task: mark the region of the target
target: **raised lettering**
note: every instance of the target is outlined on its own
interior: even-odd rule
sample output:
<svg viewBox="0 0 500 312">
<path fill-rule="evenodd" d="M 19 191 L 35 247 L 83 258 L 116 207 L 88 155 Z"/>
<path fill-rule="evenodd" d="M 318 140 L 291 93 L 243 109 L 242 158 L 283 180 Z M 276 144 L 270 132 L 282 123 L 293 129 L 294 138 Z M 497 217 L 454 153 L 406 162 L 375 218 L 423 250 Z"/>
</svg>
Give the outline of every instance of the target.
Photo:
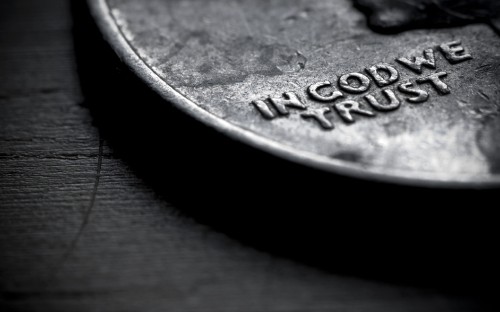
<svg viewBox="0 0 500 312">
<path fill-rule="evenodd" d="M 308 92 L 310 96 L 314 99 L 318 101 L 325 102 L 335 101 L 337 99 L 341 97 L 343 97 L 343 93 L 339 91 L 335 90 L 335 88 L 331 82 L 329 81 L 323 81 L 325 82 L 320 82 L 312 85 L 308 88 Z M 332 88 L 333 92 L 332 90 L 328 95 L 323 95 L 319 93 L 319 89 L 323 89 L 321 88 Z"/>
<path fill-rule="evenodd" d="M 422 73 L 422 67 L 426 67 L 431 69 L 435 69 L 436 67 L 434 53 L 433 49 L 429 48 L 429 49 L 424 50 L 423 55 L 425 56 L 423 57 L 418 56 L 413 58 L 413 60 L 403 57 L 396 59 L 396 61 L 412 70 L 417 73 L 420 74 Z"/>
<path fill-rule="evenodd" d="M 417 83 L 429 83 L 435 88 L 438 93 L 443 94 L 443 95 L 448 94 L 451 92 L 449 88 L 440 78 L 442 77 L 446 77 L 448 73 L 444 72 L 437 72 L 439 73 L 432 74 L 426 77 L 417 79 Z"/>
<path fill-rule="evenodd" d="M 360 73 L 350 73 L 344 75 L 340 77 L 339 84 L 340 88 L 347 92 L 354 93 L 362 93 L 366 91 L 370 88 L 371 83 L 370 79 L 366 76 Z M 351 84 L 349 80 L 356 80 L 360 83 L 356 86 Z"/>
<path fill-rule="evenodd" d="M 274 112 L 270 110 L 270 109 L 267 104 L 263 101 L 262 100 L 259 100 L 251 102 L 266 119 L 273 119 L 275 116 Z"/>
<path fill-rule="evenodd" d="M 440 94 L 444 95 L 452 93 L 444 78 L 448 74 L 443 71 L 433 73 L 411 82 L 407 80 L 398 84 L 397 89 L 402 93 L 397 95 L 395 83 L 401 78 L 397 67 L 386 63 L 378 63 L 365 69 L 366 73 L 355 72 L 342 75 L 338 80 L 337 84 L 327 80 L 309 85 L 307 91 L 309 100 L 332 103 L 348 94 L 359 94 L 367 92 L 364 98 L 367 103 L 360 103 L 358 99 L 345 99 L 336 103 L 313 109 L 307 107 L 306 98 L 302 98 L 295 92 L 286 92 L 280 97 L 271 97 L 251 102 L 265 119 L 271 119 L 291 114 L 290 108 L 302 110 L 299 115 L 304 119 L 311 119 L 325 129 L 335 129 L 334 124 L 328 114 L 335 110 L 344 122 L 351 123 L 355 122 L 353 114 L 372 117 L 376 115 L 376 111 L 390 111 L 398 109 L 401 105 L 401 101 L 405 100 L 411 103 L 422 103 L 428 100 L 431 92 L 428 87 L 424 88 L 420 84 L 428 84 Z M 433 49 L 425 49 L 422 56 L 412 57 L 401 57 L 395 60 L 416 73 L 421 74 L 426 69 L 436 69 L 435 53 Z M 446 59 L 453 64 L 473 58 L 458 40 L 442 44 L 438 47 Z M 382 88 L 392 85 L 394 87 L 376 92 L 368 93 L 373 79 L 376 86 Z"/>
<path fill-rule="evenodd" d="M 289 113 L 287 106 L 290 107 L 294 107 L 300 109 L 306 109 L 306 107 L 301 101 L 299 97 L 293 92 L 286 92 L 283 94 L 283 98 L 278 98 L 270 97 L 269 99 L 276 109 L 281 115 L 288 115 Z"/>
<path fill-rule="evenodd" d="M 389 101 L 389 104 L 382 104 L 377 100 L 375 96 L 371 94 L 366 96 L 365 97 L 366 101 L 377 110 L 386 111 L 390 111 L 399 108 L 400 104 L 400 102 L 395 93 L 390 89 L 387 89 L 382 91 L 382 92 Z"/>
<path fill-rule="evenodd" d="M 404 83 L 400 84 L 398 88 L 400 92 L 411 95 L 415 95 L 415 97 L 411 97 L 406 99 L 408 102 L 415 103 L 421 103 L 426 101 L 429 97 L 429 95 L 425 90 L 419 89 L 413 86 L 413 83 L 409 82 Z"/>
<path fill-rule="evenodd" d="M 344 101 L 340 103 L 335 104 L 334 106 L 337 111 L 342 118 L 346 121 L 352 123 L 354 122 L 354 118 L 352 117 L 351 113 L 356 113 L 361 115 L 370 116 L 374 116 L 376 115 L 372 112 L 361 108 L 359 103 L 355 101 L 349 100 L 348 101 Z"/>
<path fill-rule="evenodd" d="M 466 60 L 472 59 L 472 57 L 465 48 L 461 46 L 461 41 L 457 40 L 458 41 L 454 41 L 446 43 L 440 45 L 440 49 L 442 52 L 445 58 L 452 64 L 454 64 L 462 62 Z"/>
<path fill-rule="evenodd" d="M 311 118 L 317 121 L 320 125 L 322 127 L 325 129 L 333 129 L 334 127 L 332 123 L 325 117 L 325 114 L 331 111 L 329 107 L 324 107 L 322 108 L 316 109 L 301 113 L 301 117 L 306 118 Z"/>
<path fill-rule="evenodd" d="M 384 63 L 380 63 L 375 65 L 368 68 L 366 68 L 367 73 L 371 75 L 375 82 L 379 87 L 382 87 L 387 86 L 395 82 L 399 79 L 399 74 L 397 70 L 392 66 L 388 64 Z M 385 77 L 381 75 L 381 71 L 389 74 L 389 76 Z"/>
</svg>

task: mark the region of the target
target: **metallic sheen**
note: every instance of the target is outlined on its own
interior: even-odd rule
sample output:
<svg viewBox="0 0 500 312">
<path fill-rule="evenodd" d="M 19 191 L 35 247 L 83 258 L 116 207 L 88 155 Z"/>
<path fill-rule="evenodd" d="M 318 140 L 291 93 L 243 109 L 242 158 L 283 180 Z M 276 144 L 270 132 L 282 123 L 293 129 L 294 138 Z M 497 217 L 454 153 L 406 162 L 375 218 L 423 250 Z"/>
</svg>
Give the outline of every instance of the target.
<svg viewBox="0 0 500 312">
<path fill-rule="evenodd" d="M 376 33 L 367 23 L 363 8 L 371 7 L 368 1 L 328 0 L 146 0 L 89 0 L 92 11 L 105 36 L 126 64 L 160 95 L 195 118 L 214 127 L 229 136 L 287 159 L 342 175 L 414 185 L 450 187 L 498 187 L 500 183 L 500 39 L 493 26 L 484 23 L 429 29 L 409 29 L 393 34 Z M 373 10 L 387 10 L 394 19 L 403 16 L 380 1 L 370 12 L 373 21 Z M 379 17 L 377 27 L 395 23 L 381 23 Z"/>
</svg>

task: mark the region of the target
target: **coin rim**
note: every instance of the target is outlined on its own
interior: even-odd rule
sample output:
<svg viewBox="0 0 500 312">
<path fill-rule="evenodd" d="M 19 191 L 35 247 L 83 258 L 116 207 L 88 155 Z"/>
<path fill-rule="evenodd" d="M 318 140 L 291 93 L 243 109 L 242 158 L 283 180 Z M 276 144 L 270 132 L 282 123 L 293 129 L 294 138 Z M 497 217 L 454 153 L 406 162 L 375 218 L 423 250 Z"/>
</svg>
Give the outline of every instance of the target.
<svg viewBox="0 0 500 312">
<path fill-rule="evenodd" d="M 435 175 L 429 178 L 429 172 L 422 173 L 400 170 L 374 167 L 368 168 L 345 161 L 330 158 L 294 148 L 277 142 L 235 125 L 214 115 L 203 109 L 171 86 L 149 67 L 126 39 L 111 13 L 110 8 L 106 0 L 87 0 L 91 13 L 104 36 L 105 40 L 109 43 L 121 60 L 151 88 L 163 98 L 194 118 L 230 137 L 277 156 L 294 162 L 345 176 L 382 182 L 424 187 L 459 188 L 494 188 L 500 186 L 500 176 L 493 175 L 489 178 L 483 178 L 470 180 L 471 175 L 459 175 L 457 179 L 445 179 Z"/>
</svg>

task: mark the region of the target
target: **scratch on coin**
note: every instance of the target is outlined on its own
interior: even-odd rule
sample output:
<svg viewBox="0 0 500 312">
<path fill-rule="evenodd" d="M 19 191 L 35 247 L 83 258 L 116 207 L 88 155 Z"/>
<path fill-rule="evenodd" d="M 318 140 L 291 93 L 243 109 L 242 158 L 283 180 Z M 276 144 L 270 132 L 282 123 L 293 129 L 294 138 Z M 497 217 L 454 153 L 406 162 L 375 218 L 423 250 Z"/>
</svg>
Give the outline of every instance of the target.
<svg viewBox="0 0 500 312">
<path fill-rule="evenodd" d="M 492 66 L 492 64 L 484 64 L 479 66 L 474 70 L 476 71 L 489 70 Z"/>
<path fill-rule="evenodd" d="M 481 97 L 483 97 L 486 101 L 490 101 L 490 99 L 488 95 L 483 92 L 484 91 L 479 90 L 478 93 Z"/>
</svg>

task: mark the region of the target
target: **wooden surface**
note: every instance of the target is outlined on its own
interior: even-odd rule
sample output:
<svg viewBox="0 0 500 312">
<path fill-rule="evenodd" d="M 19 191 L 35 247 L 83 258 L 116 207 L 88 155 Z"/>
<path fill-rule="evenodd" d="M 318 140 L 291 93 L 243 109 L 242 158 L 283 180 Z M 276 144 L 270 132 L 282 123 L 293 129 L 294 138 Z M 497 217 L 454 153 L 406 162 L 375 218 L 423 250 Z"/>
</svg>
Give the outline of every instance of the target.
<svg viewBox="0 0 500 312">
<path fill-rule="evenodd" d="M 336 179 L 273 158 L 231 141 L 181 115 L 148 91 L 124 68 L 100 39 L 80 2 L 58 1 L 5 0 L 0 2 L 0 311 L 12 311 L 290 311 L 494 311 L 496 290 L 488 281 L 496 281 L 496 266 L 491 250 L 497 249 L 495 223 L 484 207 L 498 207 L 490 202 L 499 192 L 436 190 L 416 190 Z M 463 199 L 474 199 L 463 211 L 453 205 Z M 410 209 L 408 202 L 418 206 Z"/>
</svg>

